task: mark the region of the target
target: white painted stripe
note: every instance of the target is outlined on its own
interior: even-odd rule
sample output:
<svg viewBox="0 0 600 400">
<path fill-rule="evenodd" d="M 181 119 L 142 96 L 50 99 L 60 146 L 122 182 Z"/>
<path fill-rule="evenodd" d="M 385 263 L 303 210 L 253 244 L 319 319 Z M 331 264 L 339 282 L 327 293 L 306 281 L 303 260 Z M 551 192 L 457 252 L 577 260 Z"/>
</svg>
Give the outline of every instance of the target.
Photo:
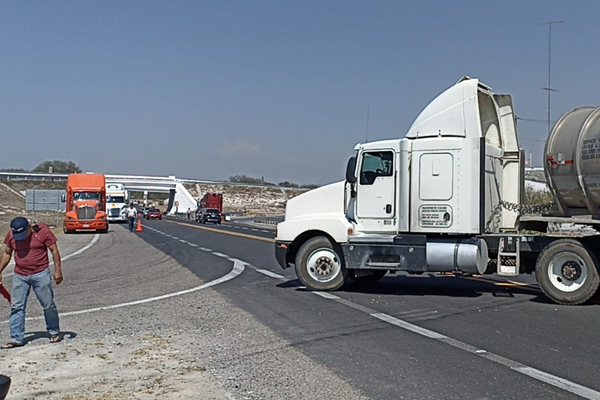
<svg viewBox="0 0 600 400">
<path fill-rule="evenodd" d="M 380 313 L 375 313 L 370 315 L 383 321 L 399 327 L 430 338 L 435 339 L 442 339 L 447 338 L 446 336 L 438 333 L 418 326 L 396 318 L 386 314 Z"/>
<path fill-rule="evenodd" d="M 187 240 L 181 239 L 178 240 L 182 243 L 188 243 Z"/>
<path fill-rule="evenodd" d="M 258 229 L 252 228 L 249 230 L 256 231 L 260 231 Z"/>
<path fill-rule="evenodd" d="M 264 230 L 259 230 L 262 232 L 267 233 L 271 232 L 272 231 Z"/>
<path fill-rule="evenodd" d="M 175 240 L 179 240 L 179 238 L 175 236 L 171 236 L 171 238 Z"/>
<path fill-rule="evenodd" d="M 100 235 L 96 233 L 93 238 L 87 245 L 80 249 L 63 257 L 62 255 L 61 257 L 61 262 L 78 255 L 81 254 L 93 246 L 99 239 Z M 14 274 L 13 272 L 5 274 L 2 276 L 6 277 L 10 276 Z M 49 264 L 51 267 L 54 263 L 53 260 L 50 260 Z"/>
<path fill-rule="evenodd" d="M 199 246 L 199 250 L 205 251 L 208 252 L 212 252 L 212 250 L 208 248 L 200 247 Z"/>
<path fill-rule="evenodd" d="M 285 277 L 283 276 L 267 270 L 261 269 L 256 269 L 256 272 L 258 272 L 262 274 L 273 278 L 280 279 L 285 279 Z"/>
<path fill-rule="evenodd" d="M 224 258 L 228 258 L 229 256 L 226 255 L 218 252 L 212 252 L 213 255 Z"/>
<path fill-rule="evenodd" d="M 189 245 L 193 247 L 200 247 L 198 245 L 190 242 L 188 242 L 188 246 Z"/>
<path fill-rule="evenodd" d="M 600 399 L 600 392 L 594 390 L 562 378 L 536 369 L 487 351 L 482 349 L 478 349 L 465 343 L 438 333 L 418 326 L 383 313 L 372 313 L 370 315 L 383 321 L 423 336 L 437 340 L 473 354 L 480 356 L 498 364 L 503 365 L 515 371 L 540 381 L 590 400 L 596 400 Z"/>
<path fill-rule="evenodd" d="M 530 367 L 521 367 L 512 369 L 516 371 L 536 379 L 580 396 L 587 399 L 600 399 L 600 392 L 591 389 L 567 380 Z"/>
<path fill-rule="evenodd" d="M 312 292 L 312 293 L 319 296 L 324 298 L 329 299 L 336 300 L 334 299 L 339 299 L 341 298 L 337 296 L 327 292 L 315 291 Z"/>
<path fill-rule="evenodd" d="M 95 312 L 120 308 L 143 304 L 180 296 L 201 290 L 230 280 L 240 275 L 244 271 L 246 263 L 243 262 L 237 259 L 231 258 L 230 260 L 234 262 L 233 269 L 227 274 L 219 278 L 204 284 L 200 286 L 189 289 L 163 295 L 139 300 L 135 301 L 88 309 L 62 313 L 58 313 L 61 318 L 62 317 L 85 314 Z M 42 315 L 37 317 L 27 318 L 27 321 L 40 320 L 44 318 Z M 10 322 L 8 321 L 2 321 L 3 324 Z"/>
</svg>

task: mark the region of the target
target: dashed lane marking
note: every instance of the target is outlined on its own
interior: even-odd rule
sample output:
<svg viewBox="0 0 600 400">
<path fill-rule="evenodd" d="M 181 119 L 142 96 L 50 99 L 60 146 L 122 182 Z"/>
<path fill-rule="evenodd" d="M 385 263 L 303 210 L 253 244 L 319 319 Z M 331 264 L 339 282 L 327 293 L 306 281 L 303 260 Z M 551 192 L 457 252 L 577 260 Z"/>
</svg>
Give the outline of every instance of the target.
<svg viewBox="0 0 600 400">
<path fill-rule="evenodd" d="M 285 277 L 281 275 L 275 273 L 268 270 L 262 269 L 256 269 L 256 272 L 258 272 L 264 275 L 277 279 L 285 279 Z"/>
<path fill-rule="evenodd" d="M 501 356 L 473 346 L 432 330 L 424 328 L 406 321 L 352 302 L 327 292 L 314 291 L 310 292 L 326 299 L 332 300 L 367 314 L 374 318 L 397 327 L 431 339 L 436 340 L 472 354 L 478 356 L 485 358 L 490 361 L 503 366 L 534 379 L 540 381 L 590 400 L 595 400 L 600 399 L 600 392 L 568 380 L 528 366 Z M 256 271 L 269 276 L 280 279 L 287 279 L 284 277 L 274 276 L 265 272 L 266 270 L 257 270 Z"/>
<path fill-rule="evenodd" d="M 190 227 L 196 229 L 204 230 L 222 234 L 233 236 L 240 237 L 257 240 L 272 243 L 276 241 L 271 238 L 267 238 L 236 232 L 232 232 L 224 230 L 205 227 L 184 223 L 167 221 L 167 222 L 176 224 L 182 226 Z M 175 239 L 180 239 L 178 238 L 172 237 Z M 243 229 L 249 229 L 247 228 L 240 228 Z"/>
</svg>

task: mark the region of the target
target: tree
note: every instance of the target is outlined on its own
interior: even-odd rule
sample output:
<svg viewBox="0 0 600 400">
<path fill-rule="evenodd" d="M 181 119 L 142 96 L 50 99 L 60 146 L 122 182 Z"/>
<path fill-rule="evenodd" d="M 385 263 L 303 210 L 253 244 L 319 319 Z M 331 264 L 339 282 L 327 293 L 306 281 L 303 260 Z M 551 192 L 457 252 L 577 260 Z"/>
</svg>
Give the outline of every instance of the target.
<svg viewBox="0 0 600 400">
<path fill-rule="evenodd" d="M 67 162 L 58 160 L 52 161 L 45 161 L 40 164 L 32 170 L 32 172 L 43 173 L 48 173 L 52 166 L 52 173 L 81 173 L 81 170 L 74 162 L 70 161 Z"/>
<path fill-rule="evenodd" d="M 7 169 L 2 169 L 1 172 L 9 172 L 22 173 L 26 173 L 30 171 L 20 168 L 5 168 Z"/>
</svg>

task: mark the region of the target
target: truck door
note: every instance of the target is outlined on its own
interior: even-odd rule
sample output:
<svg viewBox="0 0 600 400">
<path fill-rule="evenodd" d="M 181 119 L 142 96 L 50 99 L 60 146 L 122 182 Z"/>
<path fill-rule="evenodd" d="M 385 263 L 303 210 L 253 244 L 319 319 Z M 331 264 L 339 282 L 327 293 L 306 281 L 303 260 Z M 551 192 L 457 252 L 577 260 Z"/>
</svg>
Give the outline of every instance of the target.
<svg viewBox="0 0 600 400">
<path fill-rule="evenodd" d="M 395 197 L 396 185 L 394 159 L 394 151 L 390 150 L 378 150 L 376 151 L 366 151 L 361 154 L 358 180 L 356 204 L 356 216 L 365 231 L 370 231 L 379 232 L 396 230 L 395 221 L 396 214 Z"/>
</svg>

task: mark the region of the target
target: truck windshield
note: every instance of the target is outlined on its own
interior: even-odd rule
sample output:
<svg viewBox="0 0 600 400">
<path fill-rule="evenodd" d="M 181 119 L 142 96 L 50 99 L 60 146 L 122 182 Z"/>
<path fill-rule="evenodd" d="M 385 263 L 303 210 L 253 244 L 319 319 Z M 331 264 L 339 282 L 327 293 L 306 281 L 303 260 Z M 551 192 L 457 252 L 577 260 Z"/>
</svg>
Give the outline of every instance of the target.
<svg viewBox="0 0 600 400">
<path fill-rule="evenodd" d="M 96 192 L 77 192 L 73 194 L 73 198 L 76 200 L 100 200 L 100 193 Z"/>
<path fill-rule="evenodd" d="M 124 196 L 119 196 L 107 195 L 107 202 L 120 203 L 125 203 L 125 201 Z"/>
</svg>

